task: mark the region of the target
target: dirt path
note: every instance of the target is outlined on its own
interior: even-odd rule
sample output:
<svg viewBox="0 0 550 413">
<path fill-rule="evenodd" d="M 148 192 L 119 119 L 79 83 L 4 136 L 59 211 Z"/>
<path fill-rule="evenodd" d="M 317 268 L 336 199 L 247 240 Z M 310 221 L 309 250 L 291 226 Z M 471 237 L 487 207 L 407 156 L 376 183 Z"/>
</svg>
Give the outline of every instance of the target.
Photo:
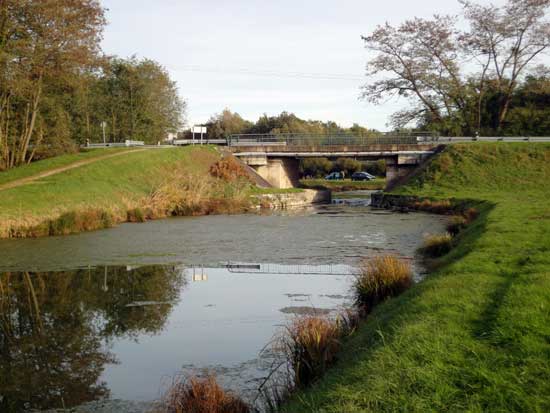
<svg viewBox="0 0 550 413">
<path fill-rule="evenodd" d="M 119 156 L 130 153 L 140 152 L 147 149 L 132 149 L 126 151 L 118 152 L 111 154 L 90 159 L 75 162 L 71 164 L 65 166 L 59 167 L 42 172 L 28 177 L 22 178 L 9 182 L 5 184 L 0 184 L 0 191 L 15 188 L 32 182 L 36 180 L 54 175 L 73 169 L 77 168 L 99 161 Z"/>
</svg>

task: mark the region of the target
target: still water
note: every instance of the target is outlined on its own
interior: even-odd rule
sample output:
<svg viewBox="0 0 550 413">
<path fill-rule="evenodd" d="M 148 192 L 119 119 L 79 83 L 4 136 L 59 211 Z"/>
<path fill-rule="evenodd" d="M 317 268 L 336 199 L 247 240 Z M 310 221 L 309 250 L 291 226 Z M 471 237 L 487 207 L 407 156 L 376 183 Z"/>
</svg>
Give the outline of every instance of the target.
<svg viewBox="0 0 550 413">
<path fill-rule="evenodd" d="M 140 224 L 125 224 L 113 229 L 63 237 L 0 241 L 0 411 L 41 410 L 83 405 L 79 411 L 146 411 L 178 375 L 207 370 L 214 371 L 221 383 L 252 401 L 259 383 L 270 369 L 273 355 L 263 350 L 291 317 L 308 312 L 329 313 L 349 304 L 351 275 L 360 258 L 390 252 L 412 260 L 424 234 L 444 231 L 444 218 L 426 214 L 400 214 L 373 210 L 352 197 L 340 203 L 284 213 L 167 219 Z M 416 264 L 417 279 L 423 270 Z"/>
</svg>

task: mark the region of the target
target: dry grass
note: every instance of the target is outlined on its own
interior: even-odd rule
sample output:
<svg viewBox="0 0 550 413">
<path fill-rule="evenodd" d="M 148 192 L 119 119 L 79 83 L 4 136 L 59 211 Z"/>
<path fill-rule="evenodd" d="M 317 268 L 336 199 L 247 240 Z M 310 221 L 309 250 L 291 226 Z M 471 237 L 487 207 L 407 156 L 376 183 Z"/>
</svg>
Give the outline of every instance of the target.
<svg viewBox="0 0 550 413">
<path fill-rule="evenodd" d="M 428 235 L 425 237 L 423 246 L 419 250 L 420 253 L 428 257 L 434 258 L 442 256 L 446 254 L 452 249 L 453 245 L 453 240 L 451 234 L 447 233 L 444 234 Z"/>
<path fill-rule="evenodd" d="M 183 165 L 159 172 L 157 181 L 151 188 L 148 195 L 139 199 L 125 199 L 123 207 L 102 208 L 92 209 L 84 207 L 68 211 L 61 207 L 45 216 L 5 220 L 0 223 L 0 238 L 14 238 L 62 235 L 107 228 L 121 222 L 139 222 L 171 216 L 186 216 L 216 214 L 229 214 L 243 212 L 251 208 L 248 183 L 239 179 L 229 182 L 221 178 L 216 178 L 208 174 L 192 172 Z"/>
<path fill-rule="evenodd" d="M 452 203 L 448 200 L 436 200 L 425 199 L 415 203 L 411 206 L 417 210 L 429 212 L 437 214 L 445 214 L 452 213 L 454 209 Z"/>
<path fill-rule="evenodd" d="M 238 397 L 227 392 L 217 383 L 216 379 L 212 374 L 202 378 L 193 377 L 174 384 L 165 397 L 164 402 L 166 407 L 166 411 L 170 413 L 251 413 L 250 407 Z"/>
<path fill-rule="evenodd" d="M 241 163 L 236 160 L 234 156 L 227 156 L 213 164 L 210 168 L 210 174 L 214 177 L 222 179 L 228 182 L 234 182 L 240 179 L 249 180 L 247 181 L 252 182 L 250 176 Z"/>
<path fill-rule="evenodd" d="M 363 261 L 360 267 L 360 270 L 355 279 L 354 286 L 354 290 L 356 303 L 363 311 L 370 312 L 374 306 L 388 298 L 396 296 L 407 289 L 412 285 L 412 271 L 409 263 L 394 256 L 389 255 L 377 257 Z"/>
<path fill-rule="evenodd" d="M 336 354 L 340 348 L 341 344 L 341 330 L 339 324 L 335 321 L 325 317 L 319 316 L 303 316 L 295 319 L 285 330 L 283 335 L 280 340 L 281 347 L 292 369 L 294 378 L 294 385 L 298 387 L 305 387 L 321 376 L 325 371 L 336 359 Z"/>
</svg>

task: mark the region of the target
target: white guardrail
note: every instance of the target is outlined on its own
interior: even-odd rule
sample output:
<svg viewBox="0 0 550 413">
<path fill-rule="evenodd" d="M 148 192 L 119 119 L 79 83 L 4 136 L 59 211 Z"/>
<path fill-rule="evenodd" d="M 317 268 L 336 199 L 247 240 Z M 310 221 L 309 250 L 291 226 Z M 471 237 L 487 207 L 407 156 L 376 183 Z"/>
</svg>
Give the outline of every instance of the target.
<svg viewBox="0 0 550 413">
<path fill-rule="evenodd" d="M 435 137 L 432 141 L 444 144 L 447 143 L 475 142 L 477 141 L 484 142 L 546 142 L 550 142 L 550 137 Z"/>
</svg>

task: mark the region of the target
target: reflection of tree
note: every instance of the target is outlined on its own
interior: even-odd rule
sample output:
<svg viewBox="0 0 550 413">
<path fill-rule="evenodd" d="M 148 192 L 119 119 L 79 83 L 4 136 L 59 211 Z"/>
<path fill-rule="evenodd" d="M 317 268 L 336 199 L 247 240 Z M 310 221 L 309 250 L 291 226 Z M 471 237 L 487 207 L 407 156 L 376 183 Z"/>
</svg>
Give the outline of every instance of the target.
<svg viewBox="0 0 550 413">
<path fill-rule="evenodd" d="M 95 269 L 58 273 L 10 273 L 0 274 L 0 411 L 19 411 L 24 407 L 42 409 L 76 405 L 108 395 L 108 388 L 98 380 L 106 364 L 116 362 L 105 348 L 104 341 L 117 336 L 135 336 L 140 333 L 154 334 L 162 329 L 171 310 L 171 304 L 179 298 L 179 292 L 185 279 L 180 272 L 171 267 L 156 266 L 128 270 L 124 267 Z M 162 302 L 158 305 L 127 306 L 137 302 Z"/>
</svg>

